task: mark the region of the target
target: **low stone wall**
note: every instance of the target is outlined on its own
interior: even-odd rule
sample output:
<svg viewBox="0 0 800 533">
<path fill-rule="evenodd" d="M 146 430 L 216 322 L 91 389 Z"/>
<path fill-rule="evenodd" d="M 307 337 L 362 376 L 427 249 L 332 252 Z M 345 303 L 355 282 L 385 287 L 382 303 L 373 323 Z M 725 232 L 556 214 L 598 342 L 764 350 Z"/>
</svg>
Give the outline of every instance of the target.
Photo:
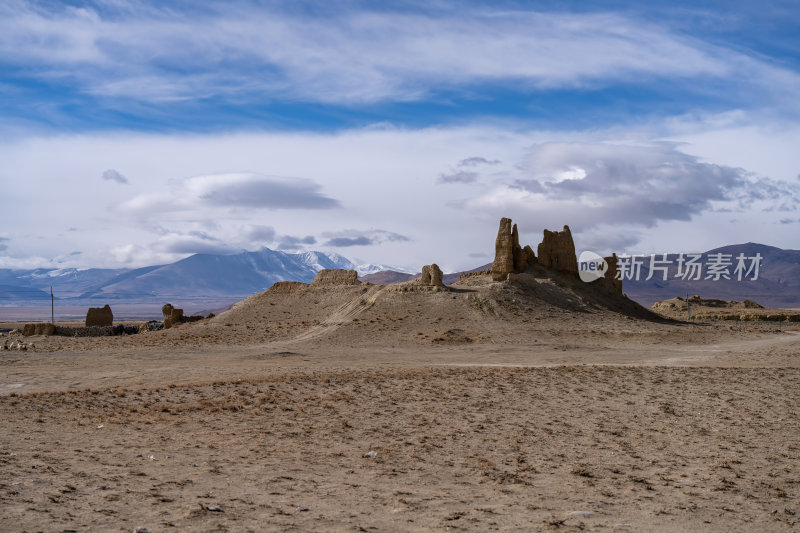
<svg viewBox="0 0 800 533">
<path fill-rule="evenodd" d="M 139 333 L 140 326 L 136 325 L 118 325 L 114 326 L 96 326 L 82 327 L 60 326 L 55 326 L 55 330 L 54 335 L 77 337 L 95 337 L 106 336 L 129 335 Z"/>
<path fill-rule="evenodd" d="M 356 270 L 334 269 L 324 269 L 317 274 L 312 284 L 313 286 L 330 285 L 357 285 L 361 283 L 358 279 L 358 274 Z"/>
<path fill-rule="evenodd" d="M 24 326 L 22 330 L 23 336 L 46 335 L 47 336 L 55 334 L 56 327 L 50 323 L 29 323 Z"/>
<path fill-rule="evenodd" d="M 465 272 L 461 273 L 459 277 L 459 281 L 466 280 L 473 277 L 478 277 L 492 274 L 491 268 L 486 270 L 471 272 Z"/>
</svg>

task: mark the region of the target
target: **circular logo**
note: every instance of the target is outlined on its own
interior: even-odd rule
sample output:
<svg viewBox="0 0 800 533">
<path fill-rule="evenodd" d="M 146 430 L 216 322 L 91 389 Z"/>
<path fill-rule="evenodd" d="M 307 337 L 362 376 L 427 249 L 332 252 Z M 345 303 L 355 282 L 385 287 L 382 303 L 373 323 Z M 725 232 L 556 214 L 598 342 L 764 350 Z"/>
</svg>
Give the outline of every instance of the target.
<svg viewBox="0 0 800 533">
<path fill-rule="evenodd" d="M 580 279 L 585 282 L 592 282 L 598 279 L 603 278 L 608 269 L 608 264 L 603 257 L 596 253 L 591 251 L 583 251 L 580 255 L 578 261 L 578 267 Z"/>
</svg>

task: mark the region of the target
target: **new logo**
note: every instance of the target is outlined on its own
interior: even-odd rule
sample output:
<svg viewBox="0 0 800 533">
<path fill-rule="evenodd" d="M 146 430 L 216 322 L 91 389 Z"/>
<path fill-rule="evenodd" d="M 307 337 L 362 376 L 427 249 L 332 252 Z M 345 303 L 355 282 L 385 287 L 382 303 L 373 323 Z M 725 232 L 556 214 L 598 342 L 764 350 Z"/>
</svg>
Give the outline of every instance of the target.
<svg viewBox="0 0 800 533">
<path fill-rule="evenodd" d="M 580 279 L 585 282 L 592 282 L 604 277 L 608 269 L 608 265 L 604 258 L 598 254 L 591 251 L 583 251 L 580 255 L 578 261 L 578 267 Z"/>
</svg>

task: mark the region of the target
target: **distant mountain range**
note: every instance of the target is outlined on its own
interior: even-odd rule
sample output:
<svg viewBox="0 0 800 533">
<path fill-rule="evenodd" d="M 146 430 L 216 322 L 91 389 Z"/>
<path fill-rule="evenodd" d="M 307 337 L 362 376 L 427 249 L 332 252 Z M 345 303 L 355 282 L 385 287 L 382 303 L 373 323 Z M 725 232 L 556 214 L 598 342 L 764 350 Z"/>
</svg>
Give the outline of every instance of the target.
<svg viewBox="0 0 800 533">
<path fill-rule="evenodd" d="M 232 301 L 265 290 L 275 282 L 287 280 L 311 282 L 319 270 L 326 268 L 341 268 L 358 270 L 362 280 L 378 284 L 392 283 L 409 280 L 420 275 L 383 265 L 355 265 L 348 259 L 338 254 L 317 252 L 288 253 L 266 249 L 227 255 L 197 254 L 171 264 L 131 269 L 44 269 L 20 270 L 0 269 L 0 307 L 16 306 L 23 302 L 36 302 L 49 299 L 51 285 L 57 299 L 81 301 L 167 301 L 171 299 L 209 299 L 220 298 Z M 639 279 L 623 279 L 623 290 L 630 298 L 648 307 L 658 300 L 689 295 L 730 300 L 750 299 L 768 307 L 800 308 L 800 250 L 786 250 L 754 243 L 747 243 L 719 248 L 702 253 L 697 261 L 704 266 L 699 280 L 684 279 L 678 273 L 678 254 L 669 254 L 664 264 L 657 263 L 664 257 L 657 256 L 653 267 L 664 266 L 666 271 L 656 269 L 650 280 L 646 280 L 650 271 L 650 256 L 642 258 Z M 753 272 L 739 281 L 735 272 L 739 253 L 748 258 L 761 257 L 757 279 L 753 280 Z M 729 279 L 708 279 L 708 266 L 718 254 L 732 263 L 726 267 Z M 460 273 L 445 274 L 445 284 L 456 281 Z M 472 270 L 484 270 L 491 265 L 484 265 Z"/>
<path fill-rule="evenodd" d="M 650 256 L 644 257 L 639 280 L 623 280 L 623 291 L 632 299 L 648 307 L 657 301 L 677 296 L 696 295 L 707 298 L 739 301 L 749 299 L 767 307 L 780 308 L 800 308 L 800 250 L 787 250 L 755 243 L 746 243 L 721 247 L 702 253 L 698 261 L 703 267 L 699 280 L 685 279 L 679 273 L 678 254 L 669 254 L 666 259 L 666 281 L 661 270 L 654 271 L 650 280 L 645 279 L 650 273 Z M 738 263 L 737 258 L 741 253 L 744 258 L 745 267 L 750 268 L 753 258 L 760 254 L 761 259 L 758 270 L 758 277 L 754 281 L 754 271 L 738 280 L 736 269 Z M 721 267 L 730 279 L 721 276 L 717 281 L 708 266 L 718 258 L 717 254 L 722 254 L 719 258 L 732 264 Z M 653 266 L 662 266 L 658 263 L 664 259 L 659 253 Z M 682 274 L 688 269 L 684 266 Z M 689 258 L 684 253 L 684 260 Z"/>
<path fill-rule="evenodd" d="M 355 265 L 348 259 L 335 253 L 309 252 L 292 254 L 266 248 L 259 251 L 228 255 L 196 254 L 171 264 L 151 266 L 135 269 L 44 269 L 22 270 L 0 269 L 0 305 L 12 305 L 16 302 L 50 299 L 50 286 L 58 299 L 146 300 L 176 298 L 216 298 L 245 297 L 264 290 L 277 281 L 289 280 L 311 282 L 319 270 L 330 268 L 356 269 L 361 274 L 368 274 L 392 268 L 384 265 Z"/>
</svg>

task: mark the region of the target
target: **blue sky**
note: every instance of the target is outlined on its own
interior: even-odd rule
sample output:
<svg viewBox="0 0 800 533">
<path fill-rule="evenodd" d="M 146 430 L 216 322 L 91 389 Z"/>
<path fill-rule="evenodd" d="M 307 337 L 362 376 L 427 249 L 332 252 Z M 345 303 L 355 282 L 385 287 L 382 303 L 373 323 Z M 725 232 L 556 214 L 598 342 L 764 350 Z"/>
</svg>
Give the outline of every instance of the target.
<svg viewBox="0 0 800 533">
<path fill-rule="evenodd" d="M 193 252 L 228 252 L 261 248 L 334 250 L 358 261 L 415 267 L 435 261 L 452 270 L 490 261 L 498 217 L 513 216 L 526 243 L 538 244 L 542 229 L 571 224 L 579 248 L 623 252 L 696 251 L 747 240 L 797 249 L 800 194 L 800 9 L 796 2 L 252 2 L 168 2 L 113 0 L 90 2 L 33 2 L 6 0 L 0 6 L 0 173 L 6 197 L 0 219 L 0 267 L 59 266 L 134 266 L 175 260 Z"/>
</svg>

